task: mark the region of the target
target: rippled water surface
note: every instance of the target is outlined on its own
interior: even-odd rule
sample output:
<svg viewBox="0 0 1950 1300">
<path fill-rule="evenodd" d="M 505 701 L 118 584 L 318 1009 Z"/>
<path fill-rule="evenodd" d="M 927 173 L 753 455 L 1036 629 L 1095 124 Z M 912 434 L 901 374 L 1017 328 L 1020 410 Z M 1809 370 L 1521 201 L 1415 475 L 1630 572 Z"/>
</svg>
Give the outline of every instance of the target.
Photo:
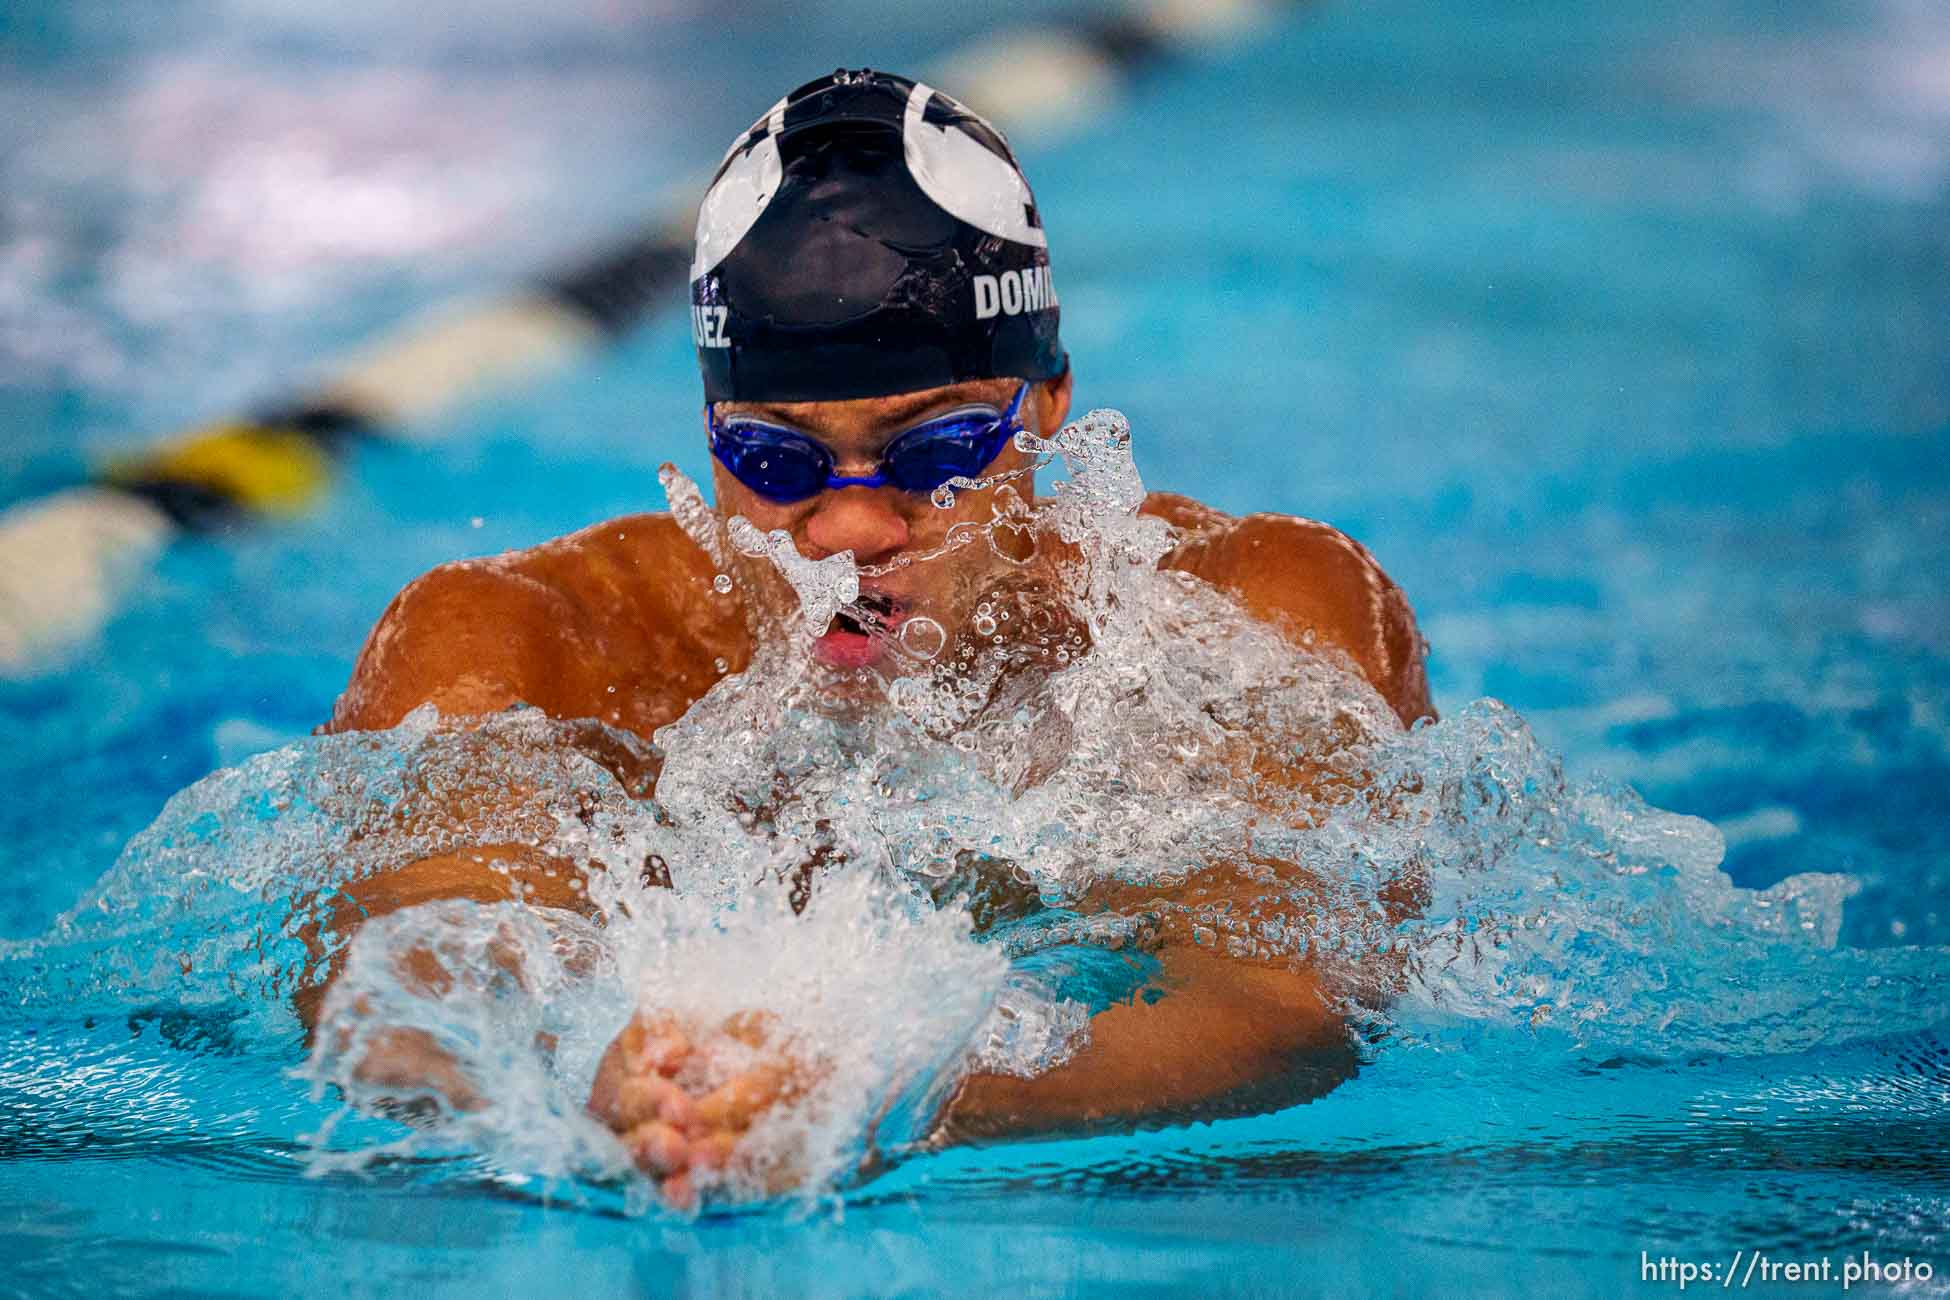
<svg viewBox="0 0 1950 1300">
<path fill-rule="evenodd" d="M 527 543 L 613 512 L 661 506 L 660 461 L 702 474 L 687 340 L 669 323 L 540 392 L 456 419 L 437 450 L 368 451 L 324 514 L 289 528 L 182 550 L 81 664 L 1 691 L 9 870 L 0 881 L 0 1234 L 11 1287 L 27 1292 L 668 1289 L 710 1292 L 1519 1290 L 1609 1294 L 1637 1285 L 1640 1251 L 1722 1261 L 1738 1250 L 1950 1260 L 1950 1036 L 1944 1035 L 1950 856 L 1939 792 L 1950 773 L 1950 455 L 1950 25 L 1934 5 L 1501 6 L 1389 3 L 1297 12 L 1255 41 L 1156 74 L 1133 94 L 1134 128 L 1024 144 L 1050 228 L 1081 403 L 1125 410 L 1143 479 L 1234 510 L 1289 509 L 1346 527 L 1401 581 L 1423 619 L 1442 724 L 1399 737 L 1369 720 L 1344 741 L 1384 794 L 1327 813 L 1289 806 L 1290 853 L 1356 905 L 1416 871 L 1430 901 L 1384 937 L 1412 959 L 1351 1080 L 1312 1105 L 1211 1126 L 915 1158 L 802 1219 L 782 1207 L 688 1223 L 640 1214 L 574 1116 L 575 1087 L 629 1003 L 623 966 L 556 1003 L 582 1009 L 546 1070 L 479 1041 L 518 1101 L 469 1131 L 421 1133 L 343 1108 L 275 990 L 306 962 L 279 881 L 325 869 L 345 818 L 397 805 L 400 753 L 474 769 L 540 720 L 515 716 L 466 741 L 421 720 L 378 746 L 309 739 L 391 591 L 439 559 Z M 701 18 L 502 4 L 466 35 L 358 6 L 302 25 L 270 8 L 172 9 L 138 36 L 84 5 L 22 24 L 5 93 L 39 115 L 1 128 L 0 339 L 10 497 L 61 478 L 68 461 L 261 390 L 403 307 L 528 268 L 576 229 L 625 224 L 664 170 L 701 161 L 796 69 L 696 88 Z M 1127 791 L 1103 783 L 1133 725 L 1102 662 L 1053 674 L 1072 732 L 1056 775 L 1022 783 L 1020 718 L 943 720 L 919 694 L 866 734 L 791 710 L 791 665 L 758 666 L 762 693 L 728 683 L 671 737 L 670 828 L 567 755 L 494 767 L 599 805 L 541 830 L 669 856 L 679 891 L 708 902 L 734 872 L 700 851 L 722 790 L 788 759 L 832 775 L 811 806 L 903 755 L 896 782 L 991 822 L 1023 805 L 996 856 L 1026 865 L 1055 914 L 986 938 L 873 889 L 795 921 L 746 907 L 757 940 L 880 1013 L 843 1067 L 853 1097 L 819 1131 L 836 1159 L 857 1151 L 859 1115 L 950 1055 L 1007 999 L 1048 1031 L 1014 1050 L 1060 1051 L 1067 1003 L 1109 995 L 1077 957 L 1067 984 L 1047 964 L 1082 935 L 1037 928 L 1087 907 L 1092 872 L 1165 868 L 1235 832 L 1228 785 L 1167 754 Z M 1238 734 L 1264 741 L 1370 708 L 1356 686 L 1160 586 L 1153 625 L 1091 629 L 1101 648 L 1196 629 L 1152 684 L 1224 667 L 1256 685 Z M 895 797 L 850 852 L 922 878 L 972 831 Z M 1382 934 L 1270 917 L 1276 893 L 1246 905 L 1255 940 L 1327 953 L 1358 984 Z M 683 954 L 703 986 L 765 976 L 705 945 L 674 902 L 618 954 Z M 914 28 L 910 46 L 847 56 L 899 63 L 962 34 Z M 322 222 L 301 199 L 322 187 L 363 217 Z M 586 123 L 578 93 L 657 129 Z M 1143 798 L 1201 811 L 1189 827 L 1142 816 Z M 759 10 L 743 61 L 778 57 Z M 829 14 L 820 41 L 875 40 Z"/>
</svg>

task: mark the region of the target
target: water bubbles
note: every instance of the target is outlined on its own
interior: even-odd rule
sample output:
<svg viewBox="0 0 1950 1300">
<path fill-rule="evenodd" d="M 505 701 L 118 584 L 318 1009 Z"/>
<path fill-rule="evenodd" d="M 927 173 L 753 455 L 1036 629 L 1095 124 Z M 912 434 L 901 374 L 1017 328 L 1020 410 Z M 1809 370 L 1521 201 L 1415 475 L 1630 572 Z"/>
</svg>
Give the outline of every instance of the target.
<svg viewBox="0 0 1950 1300">
<path fill-rule="evenodd" d="M 712 583 L 714 590 L 720 594 L 727 594 L 732 591 L 734 584 L 730 575 L 725 573 L 719 573 L 714 576 Z"/>
<path fill-rule="evenodd" d="M 860 572 L 856 567 L 852 550 L 845 550 L 817 561 L 807 559 L 798 550 L 790 534 L 781 528 L 763 534 L 743 516 L 732 516 L 725 528 L 734 545 L 746 556 L 768 559 L 792 586 L 800 601 L 803 627 L 810 636 L 823 635 L 842 606 L 858 601 Z"/>
<path fill-rule="evenodd" d="M 448 900 L 405 909 L 328 942 L 343 971 L 306 1072 L 361 1107 L 381 1102 L 356 1069 L 375 1032 L 410 1026 L 448 1048 L 489 1104 L 436 1116 L 426 1147 L 462 1142 L 506 1170 L 615 1178 L 628 1165 L 615 1140 L 582 1110 L 596 1063 L 620 1023 L 641 1006 L 705 1027 L 763 1006 L 831 1073 L 816 1095 L 755 1129 L 752 1141 L 801 1161 L 810 1195 L 852 1176 L 876 1122 L 883 1145 L 918 1137 L 935 1101 L 971 1067 L 1028 1075 L 1065 1059 L 1087 1036 L 1087 1007 L 1010 969 L 1009 960 L 1055 954 L 1047 970 L 1115 948 L 1184 947 L 1275 964 L 1305 959 L 1330 996 L 1390 1052 L 1431 1048 L 1496 1029 L 1639 1058 L 1774 1051 L 1931 1024 L 1941 1016 L 1940 957 L 1830 952 L 1847 881 L 1800 875 L 1758 894 L 1730 884 L 1709 826 L 1649 809 L 1625 790 L 1571 781 L 1509 710 L 1481 703 L 1408 733 L 1359 675 L 1250 618 L 1217 588 L 1154 570 L 1171 533 L 1147 516 L 1122 417 L 1095 411 L 1048 442 L 1019 434 L 1022 450 L 1063 456 L 1071 474 L 1040 507 L 1001 482 L 989 523 L 957 522 L 938 549 L 857 568 L 849 553 L 808 561 L 785 533 L 713 516 L 692 481 L 665 467 L 673 518 L 715 561 L 714 590 L 729 590 L 734 551 L 775 565 L 797 594 L 808 633 L 861 601 L 860 577 L 905 570 L 925 596 L 930 562 L 985 536 L 998 555 L 1028 541 L 1036 565 L 994 564 L 979 549 L 941 572 L 975 572 L 968 637 L 911 607 L 892 638 L 901 655 L 849 679 L 859 690 L 836 706 L 829 675 L 788 638 L 759 638 L 740 677 L 718 656 L 711 690 L 648 742 L 629 733 L 525 709 L 452 723 L 422 709 L 392 732 L 313 737 L 219 773 L 180 794 L 46 943 L 11 957 L 36 1012 L 117 1001 L 253 1002 L 281 1031 L 266 1057 L 290 1051 L 288 992 L 322 968 L 289 901 L 425 859 L 499 843 L 536 849 L 565 879 L 503 853 L 476 863 L 536 906 Z M 434 953 L 448 980 L 441 996 L 401 976 L 412 953 Z M 706 1193 L 732 1200 L 761 1194 L 733 1178 Z"/>
<path fill-rule="evenodd" d="M 953 488 L 946 483 L 933 490 L 930 496 L 930 501 L 935 508 L 944 510 L 952 508 L 955 503 L 955 494 Z"/>
<path fill-rule="evenodd" d="M 911 717 L 921 714 L 928 706 L 930 694 L 928 687 L 920 678 L 912 676 L 902 676 L 890 682 L 887 689 L 887 696 L 889 707 Z"/>
<path fill-rule="evenodd" d="M 938 621 L 925 615 L 913 615 L 900 624 L 897 640 L 902 649 L 920 659 L 930 661 L 936 658 L 945 646 L 947 638 L 946 631 Z"/>
</svg>

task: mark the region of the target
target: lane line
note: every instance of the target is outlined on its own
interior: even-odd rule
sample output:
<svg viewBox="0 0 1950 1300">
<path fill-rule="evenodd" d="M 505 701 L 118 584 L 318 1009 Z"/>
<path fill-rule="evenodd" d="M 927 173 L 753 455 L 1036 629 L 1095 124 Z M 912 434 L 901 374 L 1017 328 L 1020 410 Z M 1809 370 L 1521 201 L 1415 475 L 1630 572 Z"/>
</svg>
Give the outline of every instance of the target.
<svg viewBox="0 0 1950 1300">
<path fill-rule="evenodd" d="M 64 654 L 96 635 L 174 534 L 214 532 L 302 511 L 327 491 L 344 449 L 364 439 L 426 441 L 440 435 L 437 415 L 554 371 L 627 334 L 655 312 L 684 305 L 697 199 L 708 176 L 668 188 L 646 228 L 500 300 L 453 308 L 387 335 L 329 369 L 326 382 L 253 413 L 193 429 L 100 469 L 91 483 L 0 510 L 0 676 L 16 677 L 57 666 Z M 1100 122 L 1123 99 L 1133 74 L 1167 57 L 1245 36 L 1276 10 L 1271 0 L 1152 0 L 1120 12 L 1047 27 L 1003 30 L 969 43 L 927 67 L 926 77 L 1009 129 L 1058 136 Z"/>
</svg>

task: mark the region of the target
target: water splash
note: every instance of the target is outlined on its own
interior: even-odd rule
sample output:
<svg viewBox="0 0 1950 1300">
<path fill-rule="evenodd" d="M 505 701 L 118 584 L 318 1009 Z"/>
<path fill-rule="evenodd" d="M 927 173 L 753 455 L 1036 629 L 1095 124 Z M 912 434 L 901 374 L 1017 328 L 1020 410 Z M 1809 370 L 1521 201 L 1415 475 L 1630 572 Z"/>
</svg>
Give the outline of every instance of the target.
<svg viewBox="0 0 1950 1300">
<path fill-rule="evenodd" d="M 663 462 L 658 471 L 659 483 L 665 492 L 670 514 L 681 530 L 706 553 L 720 572 L 713 583 L 721 593 L 729 590 L 729 578 L 722 571 L 728 567 L 730 558 L 724 541 L 724 526 L 705 500 L 697 484 L 670 462 Z"/>
<path fill-rule="evenodd" d="M 451 1061 L 462 1087 L 443 1078 L 421 1092 L 423 1137 L 493 1152 L 510 1167 L 541 1176 L 614 1178 L 631 1173 L 617 1140 L 583 1109 L 602 1053 L 637 1006 L 674 1006 L 688 1025 L 707 1026 L 761 1008 L 783 1026 L 782 1046 L 822 1069 L 822 1084 L 800 1106 L 764 1117 L 745 1140 L 751 1166 L 715 1174 L 699 1190 L 727 1200 L 750 1200 L 768 1190 L 760 1171 L 786 1162 L 810 1191 L 833 1185 L 861 1164 L 920 1139 L 974 1040 L 1008 1068 L 1027 1071 L 1053 1044 L 1029 1027 L 1063 1016 L 1031 986 L 1006 986 L 1003 954 L 968 941 L 967 914 L 935 908 L 864 873 L 837 880 L 795 909 L 785 889 L 748 890 L 734 909 L 682 889 L 642 892 L 594 922 L 560 911 L 450 900 L 396 913 L 363 926 L 323 1019 L 338 1032 L 321 1040 L 304 1071 L 320 1091 L 330 1084 L 354 1106 L 398 1105 L 403 1093 L 366 1069 L 374 1045 L 403 1032 L 423 1035 Z M 724 1082 L 741 1060 L 719 1058 L 701 1088 Z M 401 970 L 425 971 L 437 961 L 439 979 L 402 979 Z M 639 1184 L 637 1204 L 652 1203 Z"/>
<path fill-rule="evenodd" d="M 743 516 L 732 516 L 725 529 L 741 554 L 770 561 L 791 586 L 799 600 L 802 626 L 810 636 L 823 635 L 840 609 L 859 601 L 859 572 L 850 549 L 819 560 L 810 560 L 799 553 L 789 533 L 779 528 L 763 534 Z"/>
<path fill-rule="evenodd" d="M 1720 870 L 1721 840 L 1707 823 L 1650 809 L 1628 790 L 1570 779 L 1512 712 L 1489 700 L 1408 732 L 1348 661 L 1249 619 L 1219 590 L 1155 567 L 1174 535 L 1147 515 L 1123 417 L 1095 411 L 1025 450 L 1069 473 L 1033 508 L 1005 484 L 992 519 L 951 535 L 1011 557 L 960 627 L 935 627 L 856 678 L 874 707 L 832 707 L 832 680 L 792 637 L 762 641 L 746 673 L 724 678 L 654 742 L 521 709 L 461 726 L 422 709 L 391 733 L 312 738 L 211 776 L 177 797 L 96 889 L 39 941 L 0 947 L 11 1016 L 37 1019 L 137 1003 L 246 1014 L 245 1051 L 294 1039 L 289 1000 L 340 968 L 305 1075 L 350 1108 L 319 1137 L 331 1160 L 463 1148 L 525 1175 L 633 1181 L 617 1142 L 581 1110 L 602 1048 L 637 1007 L 667 1007 L 701 1022 L 763 1007 L 829 1072 L 816 1102 L 776 1116 L 751 1140 L 816 1193 L 922 1134 L 942 1095 L 969 1068 L 1034 1075 L 1087 1040 L 1087 1012 L 1128 994 L 1097 960 L 1187 943 L 1249 963 L 1307 967 L 1334 995 L 1371 1058 L 1415 1051 L 1485 1069 L 1544 1053 L 1569 1065 L 1798 1053 L 1942 1024 L 1946 961 L 1941 951 L 1835 949 L 1847 877 L 1803 874 L 1760 892 L 1735 888 Z M 566 888 L 574 906 L 431 901 L 344 933 L 342 902 L 376 874 L 483 844 L 521 847 L 510 890 Z M 379 1036 L 405 1028 L 439 1044 L 475 1097 L 428 1092 L 420 1129 L 376 1137 L 364 1118 L 399 1099 L 359 1073 Z M 738 552 L 774 564 L 800 598 L 802 628 L 820 631 L 861 596 L 851 555 L 805 560 L 788 538 L 733 518 L 723 531 Z M 720 532 L 689 480 L 669 472 L 673 511 L 700 545 Z M 733 1180 L 706 1190 L 728 1200 L 763 1195 L 767 1184 Z"/>
</svg>

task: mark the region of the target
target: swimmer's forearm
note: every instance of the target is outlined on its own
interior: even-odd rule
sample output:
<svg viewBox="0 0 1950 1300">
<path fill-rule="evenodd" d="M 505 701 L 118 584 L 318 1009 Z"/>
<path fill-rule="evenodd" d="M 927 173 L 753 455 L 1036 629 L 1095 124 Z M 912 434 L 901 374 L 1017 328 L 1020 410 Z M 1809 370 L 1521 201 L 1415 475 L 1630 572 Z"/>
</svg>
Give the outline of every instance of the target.
<svg viewBox="0 0 1950 1300">
<path fill-rule="evenodd" d="M 329 899 L 312 903 L 319 910 L 313 923 L 302 934 L 316 958 L 322 960 L 325 949 L 318 931 L 328 931 L 347 939 L 366 921 L 419 904 L 446 899 L 463 899 L 486 904 L 522 900 L 537 906 L 584 911 L 587 897 L 569 884 L 581 878 L 575 867 L 523 846 L 477 846 L 422 859 L 347 883 Z M 299 988 L 293 996 L 294 1008 L 307 1028 L 313 1027 L 338 970 L 334 969 Z"/>
<path fill-rule="evenodd" d="M 1314 981 L 1304 974 L 1254 967 L 1191 949 L 1174 949 L 1164 954 L 1164 974 L 1179 987 L 1154 1003 L 1137 1001 L 1112 1007 L 1092 1019 L 1090 1044 L 1064 1065 L 1033 1078 L 979 1073 L 966 1080 L 937 1123 L 935 1141 L 946 1144 L 1042 1134 L 1079 1133 L 1151 1122 L 1170 1123 L 1258 1112 L 1318 1097 L 1352 1074 L 1355 1064 L 1342 1020 L 1327 1009 Z"/>
<path fill-rule="evenodd" d="M 317 923 L 349 938 L 364 922 L 412 906 L 451 898 L 490 903 L 520 899 L 535 905 L 572 908 L 587 901 L 564 884 L 580 875 L 571 867 L 522 846 L 482 846 L 423 859 L 349 883 L 322 906 Z M 383 1097 L 417 1106 L 439 1096 L 454 1111 L 478 1110 L 486 1100 L 458 1062 L 423 1029 L 405 1027 L 369 1029 L 350 1077 L 365 1088 L 367 1101 Z M 372 1014 L 362 996 L 321 1023 L 327 998 L 342 972 L 337 965 L 347 950 L 342 947 L 328 976 L 298 989 L 293 1005 L 309 1032 L 336 1036 L 341 1054 L 352 1040 L 355 1024 Z M 404 986 L 426 996 L 440 997 L 450 977 L 432 948 L 417 945 L 404 953 L 396 973 Z M 520 978 L 519 949 L 509 945 L 489 951 L 504 968 Z M 315 955 L 323 955 L 315 928 L 305 933 Z"/>
</svg>

